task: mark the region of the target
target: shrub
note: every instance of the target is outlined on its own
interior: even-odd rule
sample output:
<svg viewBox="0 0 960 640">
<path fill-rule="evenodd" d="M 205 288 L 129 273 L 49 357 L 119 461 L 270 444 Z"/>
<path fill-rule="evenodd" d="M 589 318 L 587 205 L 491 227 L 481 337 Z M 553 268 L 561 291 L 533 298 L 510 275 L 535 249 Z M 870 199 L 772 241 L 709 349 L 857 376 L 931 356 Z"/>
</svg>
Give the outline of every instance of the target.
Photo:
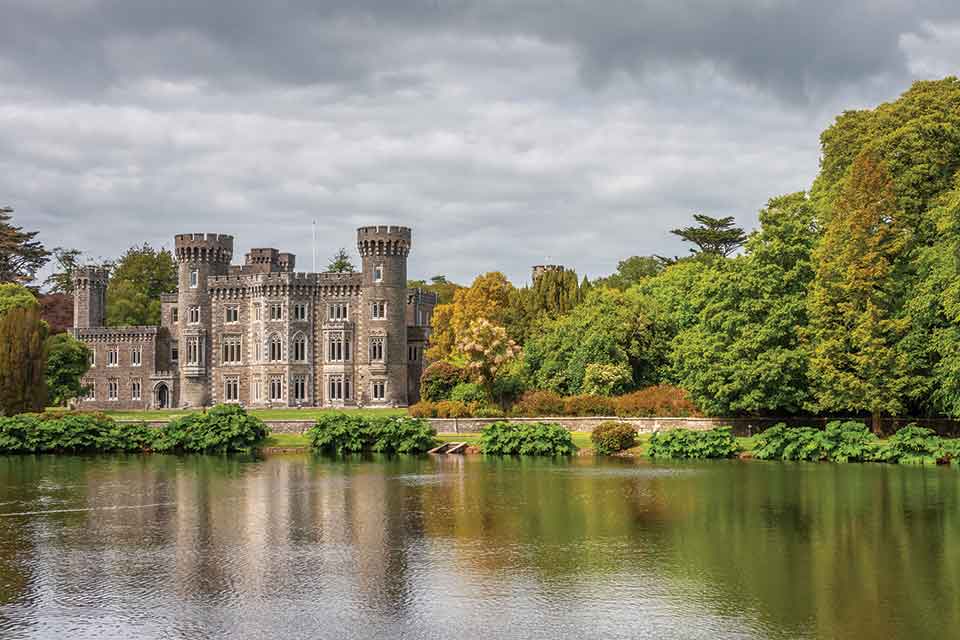
<svg viewBox="0 0 960 640">
<path fill-rule="evenodd" d="M 314 451 L 341 454 L 368 451 L 388 453 L 418 453 L 426 451 L 435 445 L 435 433 L 424 420 L 400 416 L 378 417 L 334 413 L 322 416 L 307 433 L 310 446 Z"/>
<path fill-rule="evenodd" d="M 619 416 L 641 417 L 646 416 L 669 417 L 686 417 L 699 415 L 695 406 L 682 388 L 666 385 L 658 385 L 645 388 L 632 393 L 615 398 L 615 413 Z"/>
<path fill-rule="evenodd" d="M 619 422 L 608 421 L 597 426 L 591 434 L 591 440 L 597 453 L 605 455 L 625 450 L 636 446 L 636 429 L 630 424 Z"/>
<path fill-rule="evenodd" d="M 586 365 L 581 389 L 585 394 L 594 395 L 610 396 L 623 393 L 633 385 L 633 374 L 629 365 L 625 363 L 612 364 L 596 363 Z"/>
<path fill-rule="evenodd" d="M 738 446 L 730 427 L 720 427 L 705 431 L 698 431 L 683 429 L 675 429 L 663 432 L 655 432 L 651 439 L 648 452 L 652 458 L 684 458 L 688 459 L 701 458 L 728 458 L 738 453 Z"/>
<path fill-rule="evenodd" d="M 435 403 L 428 401 L 421 400 L 421 401 L 408 407 L 408 412 L 411 417 L 418 418 L 428 418 L 437 417 L 437 415 Z"/>
<path fill-rule="evenodd" d="M 935 464 L 940 456 L 943 449 L 943 440 L 932 429 L 920 427 L 913 423 L 900 429 L 877 451 L 876 458 L 883 461 L 901 464 Z"/>
<path fill-rule="evenodd" d="M 494 418 L 503 417 L 505 414 L 503 410 L 498 407 L 491 405 L 482 405 L 473 410 L 473 417 L 482 418 Z"/>
<path fill-rule="evenodd" d="M 481 385 L 475 383 L 465 382 L 461 382 L 452 389 L 449 395 L 450 401 L 457 401 L 465 403 L 486 403 L 488 399 L 487 393 Z"/>
<path fill-rule="evenodd" d="M 564 410 L 564 401 L 557 393 L 550 391 L 539 390 L 526 392 L 514 406 L 513 411 L 514 415 L 531 417 L 563 415 Z"/>
<path fill-rule="evenodd" d="M 498 421 L 484 428 L 480 436 L 480 449 L 485 454 L 508 455 L 536 455 L 540 456 L 571 455 L 578 450 L 573 442 L 571 433 L 561 425 L 537 422 L 531 423 L 513 423 L 505 421 Z"/>
<path fill-rule="evenodd" d="M 757 436 L 753 453 L 754 458 L 766 460 L 801 460 L 814 461 L 821 460 L 825 455 L 825 444 L 822 432 L 810 427 L 802 427 L 792 428 L 780 423 L 766 430 Z"/>
<path fill-rule="evenodd" d="M 855 421 L 832 421 L 826 425 L 823 435 L 825 457 L 833 462 L 868 461 L 876 458 L 878 447 L 878 437 L 870 431 L 864 423 Z"/>
<path fill-rule="evenodd" d="M 42 414 L 24 414 L 7 418 L 0 418 L 0 453 L 91 452 L 131 452 L 148 450 L 152 447 L 156 432 L 144 424 L 120 425 L 110 418 L 101 414 L 87 413 L 46 413 Z"/>
<path fill-rule="evenodd" d="M 610 416 L 615 415 L 614 399 L 597 395 L 579 395 L 564 398 L 564 407 L 563 414 L 571 416 Z"/>
<path fill-rule="evenodd" d="M 458 384 L 464 381 L 464 375 L 461 369 L 447 362 L 439 361 L 430 365 L 423 371 L 420 381 L 420 396 L 423 400 L 435 402 L 449 399 L 452 391 Z"/>
<path fill-rule="evenodd" d="M 195 453 L 248 451 L 267 437 L 269 431 L 265 424 L 258 418 L 248 415 L 242 406 L 231 404 L 220 404 L 203 413 L 192 413 L 173 420 L 160 430 L 153 446 L 158 451 L 165 451 Z"/>
<path fill-rule="evenodd" d="M 447 400 L 435 403 L 436 418 L 466 418 L 471 417 L 473 413 L 470 405 L 460 401 Z"/>
</svg>

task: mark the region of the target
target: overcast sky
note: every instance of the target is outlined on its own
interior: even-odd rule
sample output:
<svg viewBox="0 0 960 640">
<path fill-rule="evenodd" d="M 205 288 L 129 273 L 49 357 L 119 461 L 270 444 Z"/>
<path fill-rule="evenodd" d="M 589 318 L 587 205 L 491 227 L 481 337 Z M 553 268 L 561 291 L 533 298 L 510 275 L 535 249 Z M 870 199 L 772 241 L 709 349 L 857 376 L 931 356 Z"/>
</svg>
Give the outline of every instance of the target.
<svg viewBox="0 0 960 640">
<path fill-rule="evenodd" d="M 235 235 L 237 261 L 251 246 L 272 246 L 298 254 L 299 269 L 311 269 L 311 220 L 316 219 L 321 264 L 342 245 L 355 255 L 354 227 L 378 222 L 414 227 L 410 277 L 444 274 L 462 283 L 487 270 L 502 270 L 517 284 L 529 279 L 529 266 L 549 259 L 593 276 L 610 273 L 619 259 L 635 254 L 683 254 L 686 249 L 668 232 L 698 212 L 733 216 L 749 228 L 768 197 L 807 188 L 818 168 L 818 134 L 839 112 L 893 99 L 915 80 L 954 74 L 960 64 L 960 2 L 941 0 L 317 0 L 199 2 L 195 0 L 0 0 L 0 203 L 14 206 L 16 222 L 41 233 L 43 243 L 81 248 L 92 258 L 113 257 L 138 242 L 169 246 L 176 232 L 220 232 Z"/>
</svg>

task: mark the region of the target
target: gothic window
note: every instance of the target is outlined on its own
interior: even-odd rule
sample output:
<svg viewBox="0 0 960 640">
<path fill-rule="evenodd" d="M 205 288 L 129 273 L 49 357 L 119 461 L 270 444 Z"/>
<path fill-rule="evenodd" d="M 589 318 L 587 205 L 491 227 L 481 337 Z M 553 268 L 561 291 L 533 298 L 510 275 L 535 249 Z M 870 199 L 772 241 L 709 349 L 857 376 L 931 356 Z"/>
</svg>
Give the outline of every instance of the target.
<svg viewBox="0 0 960 640">
<path fill-rule="evenodd" d="M 241 337 L 238 335 L 227 335 L 222 338 L 222 360 L 224 364 L 237 363 L 241 363 Z"/>
<path fill-rule="evenodd" d="M 270 380 L 270 401 L 283 400 L 283 380 L 282 376 L 272 376 Z"/>
<path fill-rule="evenodd" d="M 370 360 L 374 362 L 380 362 L 384 361 L 384 347 L 385 337 L 372 337 L 370 340 Z"/>
<path fill-rule="evenodd" d="M 351 393 L 350 384 L 350 377 L 341 375 L 333 375 L 328 377 L 328 385 L 329 387 L 328 400 L 335 400 L 339 401 L 350 398 Z"/>
<path fill-rule="evenodd" d="M 224 400 L 228 402 L 239 402 L 239 377 L 236 376 L 224 377 Z"/>
<path fill-rule="evenodd" d="M 192 324 L 196 324 L 200 323 L 200 306 L 190 306 L 189 309 L 189 322 Z"/>
<path fill-rule="evenodd" d="M 270 320 L 283 320 L 283 309 L 281 304 L 270 304 Z"/>
<path fill-rule="evenodd" d="M 109 346 L 107 351 L 108 357 L 108 366 L 115 367 L 119 365 L 119 348 L 117 345 Z"/>
<path fill-rule="evenodd" d="M 329 339 L 328 360 L 331 362 L 338 362 L 344 360 L 343 335 L 339 333 L 330 334 Z"/>
<path fill-rule="evenodd" d="M 135 367 L 141 366 L 142 362 L 142 346 L 138 345 L 131 348 L 131 365 Z"/>
<path fill-rule="evenodd" d="M 258 321 L 262 319 L 261 310 L 261 305 L 258 303 L 254 303 L 253 307 L 254 311 L 254 318 L 257 322 Z"/>
<path fill-rule="evenodd" d="M 345 303 L 334 303 L 329 305 L 328 310 L 328 318 L 332 321 L 346 321 L 348 318 L 348 305 Z"/>
<path fill-rule="evenodd" d="M 252 386 L 252 397 L 253 401 L 258 402 L 260 401 L 262 397 L 261 380 L 258 378 L 253 381 Z"/>
<path fill-rule="evenodd" d="M 193 365 L 198 365 L 202 362 L 201 339 L 198 337 L 189 337 L 187 340 L 187 363 Z"/>
<path fill-rule="evenodd" d="M 298 375 L 293 377 L 294 400 L 301 402 L 306 400 L 306 378 L 302 375 Z"/>
<path fill-rule="evenodd" d="M 298 303 L 293 307 L 294 313 L 294 320 L 299 321 L 305 321 L 307 318 L 307 305 L 302 303 Z"/>
<path fill-rule="evenodd" d="M 283 348 L 282 339 L 276 335 L 272 335 L 268 341 L 268 348 L 269 360 L 273 362 L 281 361 L 283 358 Z"/>
<path fill-rule="evenodd" d="M 118 400 L 118 395 L 119 383 L 117 379 L 108 379 L 108 400 L 114 401 Z"/>
<path fill-rule="evenodd" d="M 297 334 L 293 340 L 293 360 L 299 362 L 305 362 L 307 358 L 306 351 L 307 344 L 305 336 L 302 334 Z"/>
<path fill-rule="evenodd" d="M 190 271 L 190 277 L 189 284 L 190 288 L 197 288 L 199 280 L 199 274 L 198 270 L 194 269 Z"/>
<path fill-rule="evenodd" d="M 260 336 L 255 334 L 253 339 L 254 343 L 254 361 L 259 362 L 262 358 L 262 346 L 260 342 Z"/>
<path fill-rule="evenodd" d="M 372 383 L 372 395 L 374 400 L 382 401 L 385 400 L 385 392 L 386 382 L 383 380 L 374 380 Z"/>
<path fill-rule="evenodd" d="M 372 304 L 372 311 L 371 315 L 372 319 L 377 320 L 381 320 L 386 318 L 386 302 L 381 300 L 382 301 L 374 301 Z"/>
<path fill-rule="evenodd" d="M 239 321 L 239 308 L 236 306 L 230 306 L 225 308 L 225 322 L 231 323 L 235 323 Z"/>
<path fill-rule="evenodd" d="M 141 400 L 141 392 L 142 384 L 140 378 L 136 378 L 131 381 L 131 400 Z"/>
</svg>

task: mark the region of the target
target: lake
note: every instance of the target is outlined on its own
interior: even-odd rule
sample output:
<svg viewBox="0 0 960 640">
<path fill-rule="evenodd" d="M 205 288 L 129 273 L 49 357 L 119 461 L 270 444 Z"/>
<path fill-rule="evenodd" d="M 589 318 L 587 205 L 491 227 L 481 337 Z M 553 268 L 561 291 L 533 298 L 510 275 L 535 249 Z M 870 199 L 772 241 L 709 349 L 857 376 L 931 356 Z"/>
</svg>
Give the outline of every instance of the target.
<svg viewBox="0 0 960 640">
<path fill-rule="evenodd" d="M 0 636 L 4 638 L 497 638 L 954 638 L 960 628 L 960 472 L 947 468 L 727 461 L 675 464 L 616 459 L 485 459 L 480 456 L 372 458 L 341 461 L 297 455 L 249 458 L 156 456 L 0 457 Z"/>
</svg>

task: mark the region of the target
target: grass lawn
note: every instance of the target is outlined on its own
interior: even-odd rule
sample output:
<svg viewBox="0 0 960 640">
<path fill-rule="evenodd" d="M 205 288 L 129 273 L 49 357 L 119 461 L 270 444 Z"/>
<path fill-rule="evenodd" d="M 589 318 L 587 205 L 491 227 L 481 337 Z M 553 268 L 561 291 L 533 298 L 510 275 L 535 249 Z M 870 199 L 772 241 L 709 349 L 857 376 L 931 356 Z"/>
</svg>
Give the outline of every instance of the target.
<svg viewBox="0 0 960 640">
<path fill-rule="evenodd" d="M 248 413 L 263 420 L 314 420 L 323 415 L 331 413 L 349 412 L 354 415 L 407 415 L 406 409 L 382 409 L 378 408 L 352 409 L 308 408 L 299 409 L 293 408 L 284 408 L 282 409 L 248 409 Z M 156 421 L 168 420 L 185 415 L 192 410 L 172 409 L 171 410 L 117 411 L 106 410 L 101 412 L 118 420 L 133 420 Z"/>
</svg>

